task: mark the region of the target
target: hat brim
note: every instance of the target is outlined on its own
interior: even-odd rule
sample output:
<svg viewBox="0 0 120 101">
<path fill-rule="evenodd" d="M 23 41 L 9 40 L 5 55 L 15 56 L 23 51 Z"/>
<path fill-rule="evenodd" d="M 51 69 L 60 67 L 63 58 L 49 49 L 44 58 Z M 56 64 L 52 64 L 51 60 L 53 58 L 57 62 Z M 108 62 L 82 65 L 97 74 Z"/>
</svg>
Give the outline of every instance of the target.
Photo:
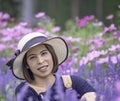
<svg viewBox="0 0 120 101">
<path fill-rule="evenodd" d="M 58 57 L 58 63 L 59 65 L 65 61 L 67 59 L 68 55 L 68 47 L 64 39 L 63 39 L 59 37 L 54 37 L 56 38 L 48 39 L 48 40 L 41 43 L 40 41 L 40 43 L 36 43 L 34 46 L 38 45 L 39 44 L 44 44 L 44 43 L 48 44 L 52 46 L 55 52 L 57 57 Z M 20 79 L 25 79 L 23 73 L 23 71 L 22 64 L 24 56 L 28 50 L 32 48 L 33 46 L 30 47 L 30 48 L 20 53 L 16 58 L 13 64 L 13 70 L 12 70 L 15 77 L 19 78 Z"/>
</svg>

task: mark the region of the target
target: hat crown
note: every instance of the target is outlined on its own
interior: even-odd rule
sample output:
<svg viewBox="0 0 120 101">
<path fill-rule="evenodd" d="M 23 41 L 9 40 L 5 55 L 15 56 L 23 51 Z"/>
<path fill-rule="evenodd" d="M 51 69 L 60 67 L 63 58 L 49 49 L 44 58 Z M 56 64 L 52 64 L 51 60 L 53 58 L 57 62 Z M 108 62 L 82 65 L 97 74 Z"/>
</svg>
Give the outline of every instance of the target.
<svg viewBox="0 0 120 101">
<path fill-rule="evenodd" d="M 46 35 L 39 32 L 34 32 L 27 34 L 19 41 L 18 46 L 18 50 L 22 51 L 23 48 L 27 43 L 28 42 L 33 39 L 37 37 L 43 37 L 47 38 L 47 36 Z"/>
</svg>

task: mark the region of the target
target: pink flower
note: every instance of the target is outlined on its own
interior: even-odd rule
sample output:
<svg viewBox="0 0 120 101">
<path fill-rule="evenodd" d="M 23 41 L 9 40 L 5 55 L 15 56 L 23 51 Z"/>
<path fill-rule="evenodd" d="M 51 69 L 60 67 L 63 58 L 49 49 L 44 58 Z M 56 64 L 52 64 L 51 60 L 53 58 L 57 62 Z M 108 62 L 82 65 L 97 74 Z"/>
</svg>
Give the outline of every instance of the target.
<svg viewBox="0 0 120 101">
<path fill-rule="evenodd" d="M 93 20 L 95 18 L 94 15 L 89 15 L 91 16 L 85 16 L 84 19 L 88 21 Z"/>
<path fill-rule="evenodd" d="M 107 27 L 105 27 L 103 33 L 102 31 L 103 36 L 108 30 L 109 32 L 109 28 Z"/>
<path fill-rule="evenodd" d="M 4 21 L 5 22 L 0 21 L 0 27 L 6 27 L 8 23 Z"/>
<path fill-rule="evenodd" d="M 79 19 L 77 22 L 78 26 L 80 27 L 84 27 L 87 23 L 88 22 L 84 19 Z"/>
<path fill-rule="evenodd" d="M 11 36 L 9 36 L 1 38 L 2 43 L 3 42 L 10 41 L 12 40 Z"/>
<path fill-rule="evenodd" d="M 58 26 L 52 28 L 52 32 L 58 32 L 62 29 Z"/>
<path fill-rule="evenodd" d="M 2 19 L 6 20 L 10 18 L 9 14 L 1 12 L 0 13 L 0 19 L 1 19 L 4 20 Z"/>
<path fill-rule="evenodd" d="M 27 26 L 29 24 L 26 22 L 21 22 L 20 21 L 19 26 Z"/>
<path fill-rule="evenodd" d="M 5 13 L 3 16 L 3 18 L 7 20 L 8 19 L 10 18 L 9 14 Z"/>
<path fill-rule="evenodd" d="M 89 51 L 93 51 L 97 48 L 93 45 L 91 47 L 90 45 Z"/>
<path fill-rule="evenodd" d="M 109 27 L 109 29 L 110 31 L 117 30 L 117 26 L 116 28 L 115 24 L 111 24 Z"/>
<path fill-rule="evenodd" d="M 112 56 L 111 59 L 112 63 L 115 64 L 117 63 L 117 59 L 116 56 Z"/>
<path fill-rule="evenodd" d="M 113 45 L 109 48 L 108 49 L 109 51 L 113 51 L 113 52 L 117 50 L 120 50 L 120 45 L 119 44 L 117 45 Z"/>
<path fill-rule="evenodd" d="M 114 15 L 112 14 L 109 15 L 105 18 L 109 20 L 113 19 Z"/>
<path fill-rule="evenodd" d="M 36 31 L 40 32 L 45 33 L 45 31 L 44 27 L 40 26 L 37 27 L 33 30 Z"/>
<path fill-rule="evenodd" d="M 106 32 L 110 31 L 114 31 L 117 30 L 117 27 L 113 24 L 112 23 L 109 27 L 105 27 L 103 33 L 102 31 L 103 36 Z"/>
<path fill-rule="evenodd" d="M 0 51 L 2 51 L 7 47 L 5 45 L 1 44 L 0 45 Z"/>
<path fill-rule="evenodd" d="M 116 101 L 120 101 L 120 97 L 118 97 L 114 100 Z"/>
<path fill-rule="evenodd" d="M 104 42 L 104 40 L 102 39 L 94 39 L 93 42 L 94 43 L 96 47 L 100 47 L 103 46 Z"/>
<path fill-rule="evenodd" d="M 97 62 L 101 64 L 106 63 L 108 63 L 108 57 L 104 57 L 106 58 L 100 58 Z"/>
<path fill-rule="evenodd" d="M 103 22 L 99 21 L 101 22 L 94 22 L 93 25 L 96 26 L 102 26 L 103 24 Z"/>
<path fill-rule="evenodd" d="M 37 18 L 44 18 L 45 16 L 45 12 L 40 12 L 34 16 Z"/>
<path fill-rule="evenodd" d="M 120 37 L 120 32 L 118 31 L 116 32 L 114 32 L 113 35 L 118 38 Z"/>
<path fill-rule="evenodd" d="M 120 5 L 118 5 L 119 10 L 120 9 Z"/>
<path fill-rule="evenodd" d="M 94 15 L 89 15 L 91 16 L 85 16 L 84 18 L 80 19 L 77 20 L 77 23 L 79 27 L 83 27 L 86 26 L 87 22 L 94 19 Z"/>
</svg>

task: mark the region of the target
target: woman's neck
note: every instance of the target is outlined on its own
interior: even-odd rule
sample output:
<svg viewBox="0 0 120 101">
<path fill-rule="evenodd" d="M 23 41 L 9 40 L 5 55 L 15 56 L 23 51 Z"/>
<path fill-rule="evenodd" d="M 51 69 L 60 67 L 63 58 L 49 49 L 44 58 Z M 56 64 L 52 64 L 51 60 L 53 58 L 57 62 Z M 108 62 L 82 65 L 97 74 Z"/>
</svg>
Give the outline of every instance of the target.
<svg viewBox="0 0 120 101">
<path fill-rule="evenodd" d="M 54 75 L 50 75 L 48 76 L 43 78 L 37 77 L 35 77 L 35 80 L 30 84 L 36 86 L 37 87 L 41 87 L 46 88 L 50 87 L 54 84 L 55 80 L 55 76 Z"/>
</svg>

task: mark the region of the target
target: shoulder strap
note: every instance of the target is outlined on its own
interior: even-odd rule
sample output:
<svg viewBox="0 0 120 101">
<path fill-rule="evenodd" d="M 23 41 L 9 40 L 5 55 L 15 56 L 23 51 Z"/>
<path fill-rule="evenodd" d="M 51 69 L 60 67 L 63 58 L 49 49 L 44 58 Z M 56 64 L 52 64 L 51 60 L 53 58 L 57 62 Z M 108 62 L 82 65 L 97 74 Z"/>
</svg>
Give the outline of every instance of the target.
<svg viewBox="0 0 120 101">
<path fill-rule="evenodd" d="M 72 88 L 72 81 L 70 75 L 62 75 L 63 82 L 65 87 L 68 88 Z"/>
</svg>

